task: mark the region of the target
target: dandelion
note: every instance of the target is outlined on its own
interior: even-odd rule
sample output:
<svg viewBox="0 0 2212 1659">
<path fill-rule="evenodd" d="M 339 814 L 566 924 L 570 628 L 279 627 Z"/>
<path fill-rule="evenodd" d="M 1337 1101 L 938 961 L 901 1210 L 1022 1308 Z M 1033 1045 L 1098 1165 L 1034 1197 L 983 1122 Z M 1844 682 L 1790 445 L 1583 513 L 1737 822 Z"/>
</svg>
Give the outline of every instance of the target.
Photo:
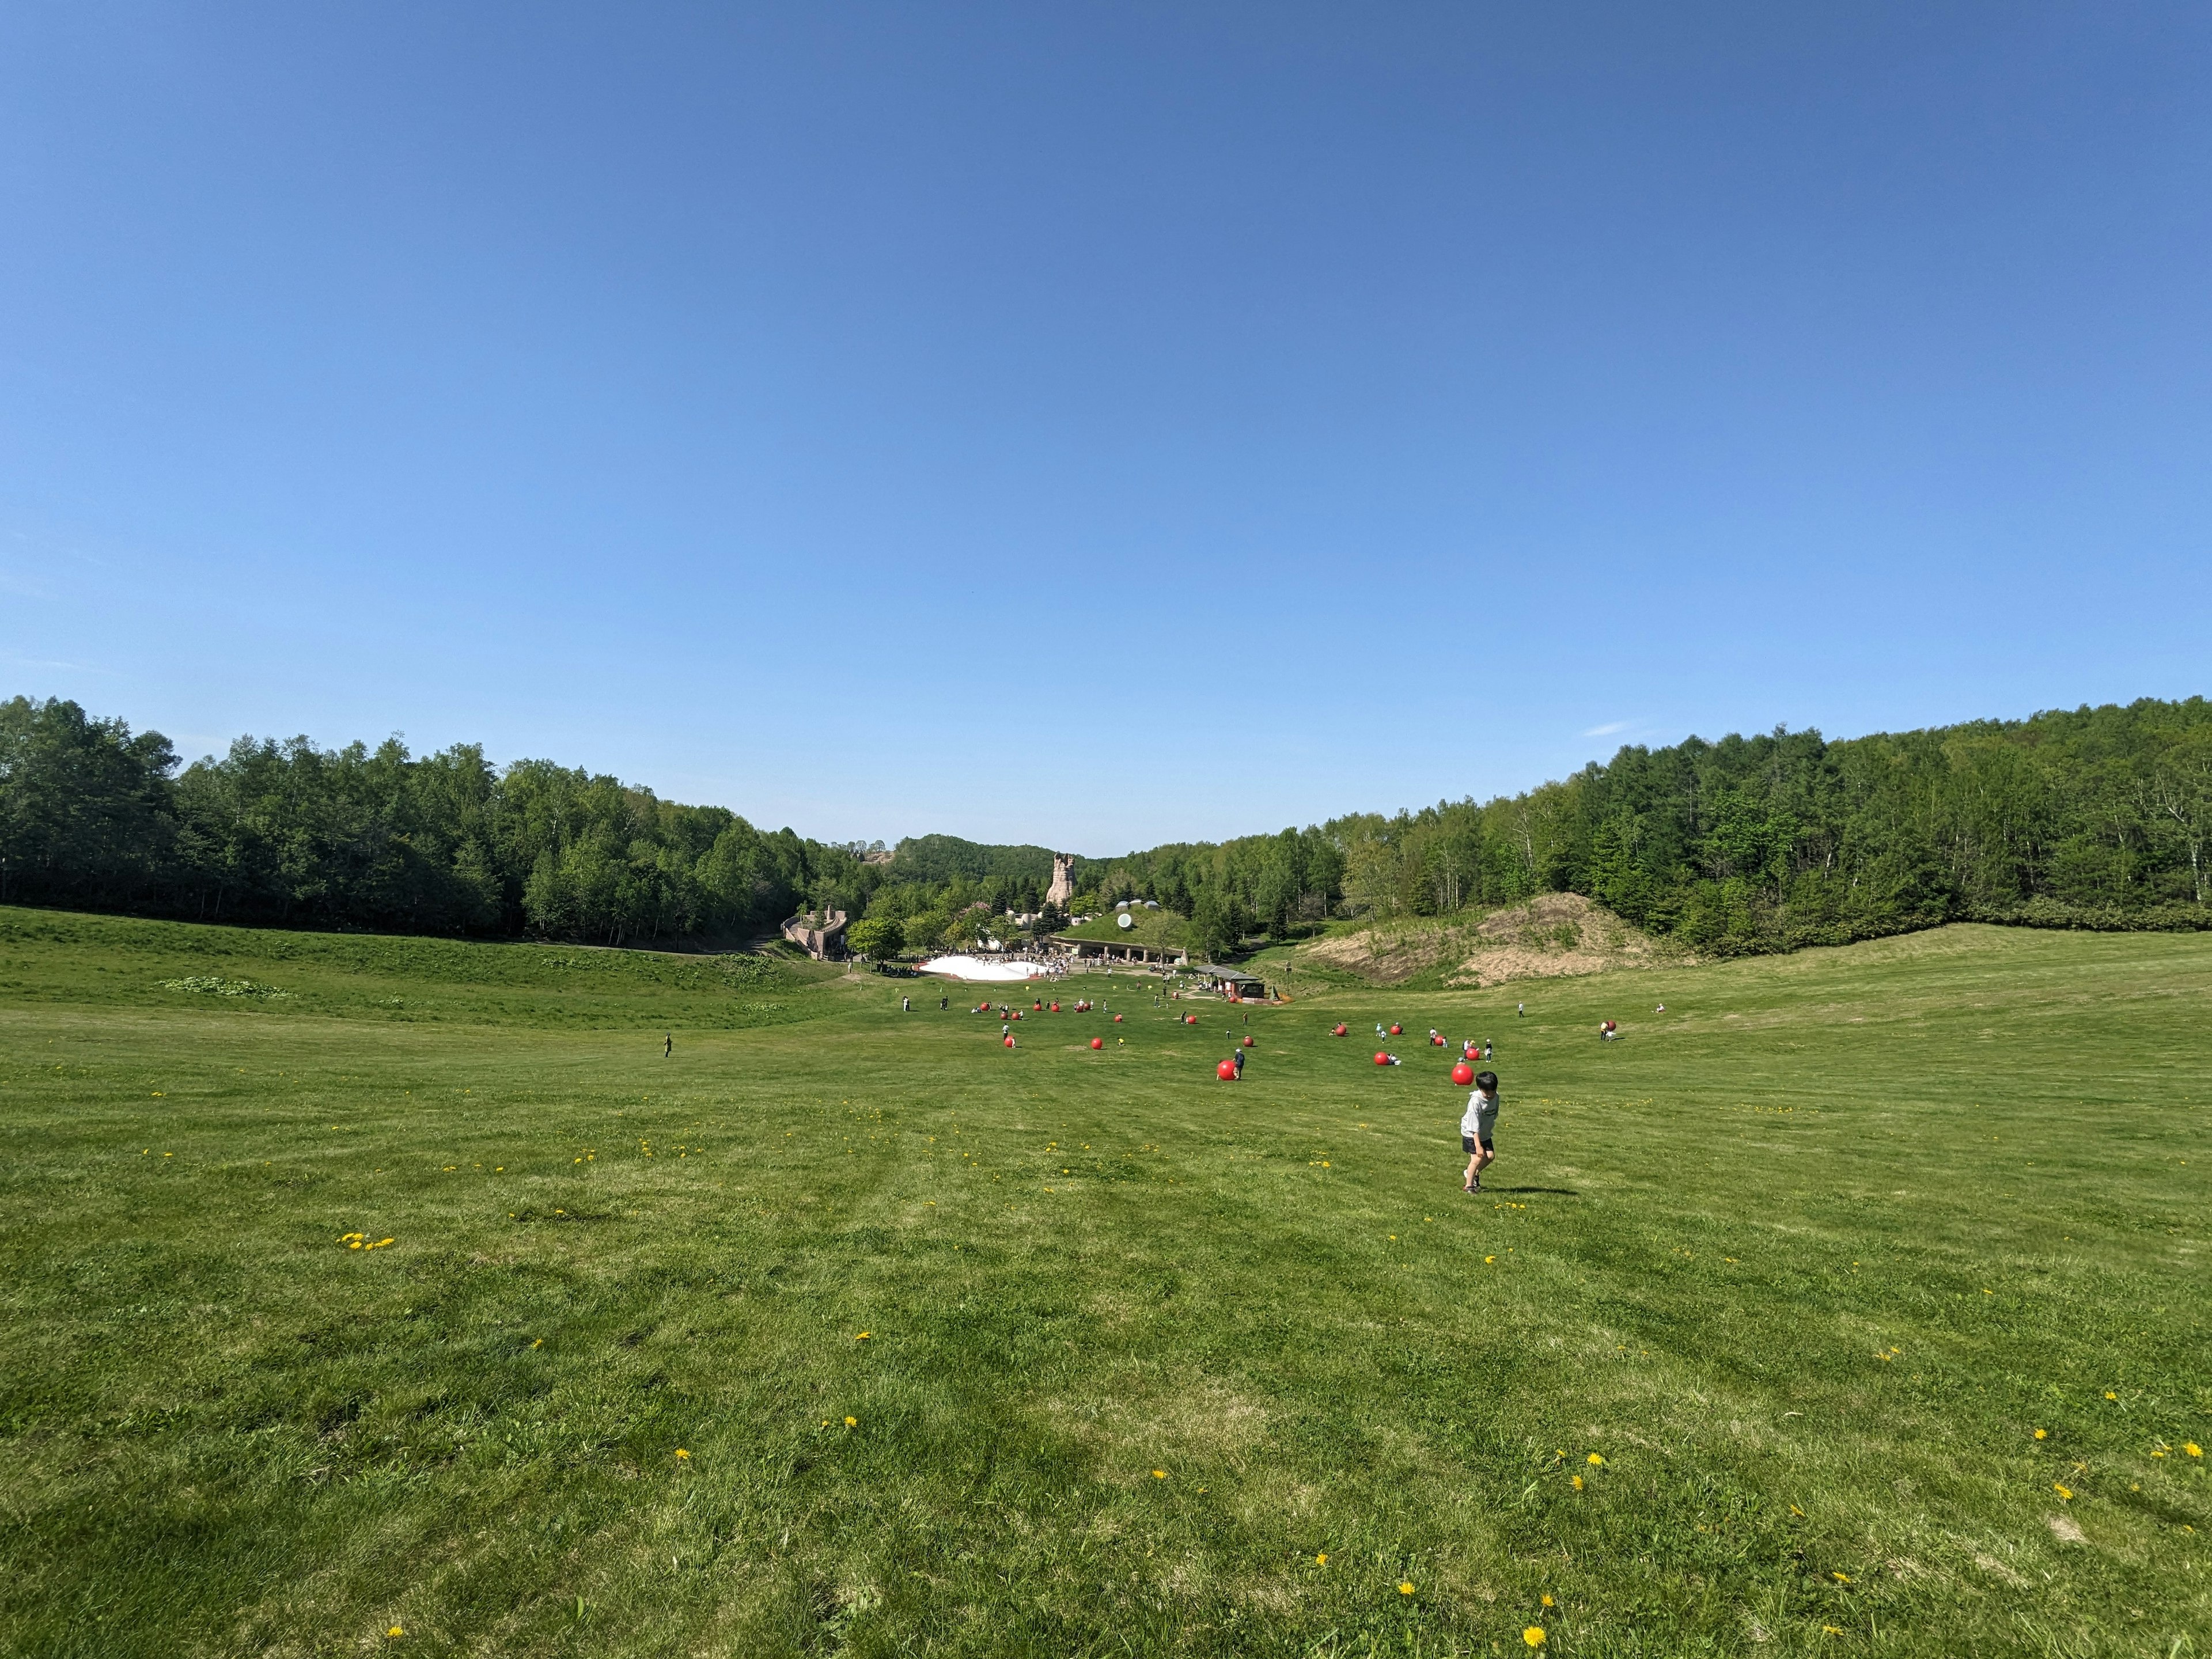
<svg viewBox="0 0 2212 1659">
<path fill-rule="evenodd" d="M 1164 1480 L 1167 1478 L 1165 1470 L 1155 1469 L 1151 1472 L 1155 1480 Z"/>
<path fill-rule="evenodd" d="M 675 1450 L 674 1455 L 676 1459 L 682 1461 L 688 1461 L 690 1455 L 686 1449 L 679 1448 Z"/>
<path fill-rule="evenodd" d="M 2104 1398 L 2108 1401 L 2117 1401 L 2118 1396 L 2115 1391 L 2106 1390 L 2104 1395 Z"/>
<path fill-rule="evenodd" d="M 535 1339 L 531 1345 L 532 1349 L 536 1349 L 542 1346 L 544 1339 Z"/>
<path fill-rule="evenodd" d="M 1594 1451 L 1587 1455 L 1587 1462 L 1593 1467 L 1601 1467 L 1604 1465 L 1606 1460 L 1599 1454 Z"/>
<path fill-rule="evenodd" d="M 1412 1581 L 1401 1581 L 1398 1586 L 1399 1592 L 1404 1595 L 1410 1595 L 1415 1593 L 1415 1586 Z"/>
<path fill-rule="evenodd" d="M 2070 1501 L 2074 1494 L 2070 1489 L 2061 1484 L 2053 1483 L 2053 1490 L 2063 1501 Z"/>
<path fill-rule="evenodd" d="M 2201 1458 L 2203 1455 L 2201 1447 L 2195 1442 L 2185 1442 L 2183 1449 L 2185 1455 L 2192 1458 Z"/>
<path fill-rule="evenodd" d="M 1805 1518 L 1805 1512 L 1797 1505 L 1794 1504 L 1790 1505 L 1791 1514 L 1801 1518 Z"/>
<path fill-rule="evenodd" d="M 1532 1626 L 1525 1628 L 1522 1633 L 1522 1640 L 1531 1650 L 1543 1647 L 1547 1638 L 1547 1633 L 1540 1626 Z"/>
<path fill-rule="evenodd" d="M 2033 1432 L 2033 1437 L 2039 1441 L 2045 1439 L 2047 1436 L 2047 1431 L 2038 1426 Z"/>
<path fill-rule="evenodd" d="M 1545 1608 L 1553 1608 L 1555 1605 L 1554 1599 L 1549 1593 L 1541 1595 L 1540 1602 Z"/>
<path fill-rule="evenodd" d="M 404 1634 L 404 1627 L 396 1624 L 388 1628 L 387 1635 L 390 1639 L 398 1639 L 403 1638 Z"/>
<path fill-rule="evenodd" d="M 1486 1255 L 1485 1259 L 1486 1264 L 1494 1264 L 1496 1259 L 1494 1255 Z"/>
<path fill-rule="evenodd" d="M 870 1340 L 872 1333 L 865 1330 L 855 1334 L 854 1340 Z"/>
<path fill-rule="evenodd" d="M 855 1417 L 848 1415 L 844 1418 L 845 1425 L 849 1428 L 857 1427 L 857 1420 Z"/>
<path fill-rule="evenodd" d="M 1316 1553 L 1315 1560 L 1316 1565 L 1326 1565 L 1328 1557 L 1326 1552 Z"/>
<path fill-rule="evenodd" d="M 1852 1581 L 1850 1576 L 1839 1571 L 1832 1571 L 1832 1577 L 1840 1584 L 1849 1585 Z"/>
<path fill-rule="evenodd" d="M 1584 1485 L 1583 1478 L 1578 1474 L 1571 1476 L 1571 1484 L 1574 1490 L 1578 1492 L 1583 1490 Z"/>
<path fill-rule="evenodd" d="M 1824 1624 L 1822 1629 L 1823 1634 L 1839 1635 L 1844 1633 L 1840 1627 Z"/>
</svg>

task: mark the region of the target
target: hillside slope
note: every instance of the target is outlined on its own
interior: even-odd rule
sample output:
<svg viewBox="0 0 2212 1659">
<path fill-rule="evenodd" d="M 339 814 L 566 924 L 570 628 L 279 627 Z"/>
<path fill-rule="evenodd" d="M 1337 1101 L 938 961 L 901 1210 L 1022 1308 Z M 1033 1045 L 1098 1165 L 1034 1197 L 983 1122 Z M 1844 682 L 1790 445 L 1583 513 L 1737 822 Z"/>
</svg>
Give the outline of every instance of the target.
<svg viewBox="0 0 2212 1659">
<path fill-rule="evenodd" d="M 1401 985 L 1422 977 L 1448 987 L 1480 988 L 1516 979 L 1577 975 L 1689 959 L 1580 895 L 1555 893 L 1482 914 L 1437 918 L 1407 918 L 1337 932 L 1296 948 L 1291 966 L 1342 973 L 1376 985 Z"/>
</svg>

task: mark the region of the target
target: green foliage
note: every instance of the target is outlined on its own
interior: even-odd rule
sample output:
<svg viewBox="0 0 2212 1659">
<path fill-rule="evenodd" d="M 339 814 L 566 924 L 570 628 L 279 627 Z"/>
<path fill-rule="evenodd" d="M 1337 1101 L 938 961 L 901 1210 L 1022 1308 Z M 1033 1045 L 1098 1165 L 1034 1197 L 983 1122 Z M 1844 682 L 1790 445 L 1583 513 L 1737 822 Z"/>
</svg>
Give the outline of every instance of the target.
<svg viewBox="0 0 2212 1659">
<path fill-rule="evenodd" d="M 1216 1083 L 1227 1019 L 1185 1029 L 1121 975 L 1060 987 L 1127 1015 L 1032 1014 L 1010 1051 L 990 1020 L 810 965 L 726 967 L 721 958 L 575 946 L 234 929 L 0 908 L 0 1085 L 7 1094 L 7 1364 L 0 1367 L 0 1621 L 9 1654 L 162 1659 L 176 1655 L 936 1656 L 1528 1655 L 1663 1655 L 2190 1656 L 2212 1626 L 2212 1485 L 2204 1278 L 2212 1167 L 2203 1153 L 2212 1026 L 2176 1014 L 2212 995 L 2212 938 L 1959 928 L 1831 951 L 1473 993 L 1327 992 L 1251 1013 L 1251 1080 Z M 1505 1090 L 1488 1192 L 1462 1198 L 1450 1053 L 1405 1043 L 1397 1069 L 1325 1034 L 1337 1020 L 1495 1037 Z M 168 994 L 158 981 L 194 971 L 284 986 L 285 1002 Z"/>
<path fill-rule="evenodd" d="M 87 717 L 75 703 L 17 697 L 0 705 L 0 898 L 228 920 L 436 933 L 520 933 L 616 943 L 759 932 L 790 913 L 805 894 L 861 888 L 863 866 L 846 850 L 757 829 L 726 809 L 665 803 L 648 791 L 538 760 L 495 769 L 471 744 L 415 758 L 397 741 L 324 750 L 303 738 L 281 742 L 246 738 L 182 771 L 165 738 Z"/>
<path fill-rule="evenodd" d="M 863 919 L 848 927 L 846 936 L 848 948 L 853 952 L 878 962 L 895 958 L 906 944 L 905 932 L 900 921 L 890 918 Z"/>
</svg>

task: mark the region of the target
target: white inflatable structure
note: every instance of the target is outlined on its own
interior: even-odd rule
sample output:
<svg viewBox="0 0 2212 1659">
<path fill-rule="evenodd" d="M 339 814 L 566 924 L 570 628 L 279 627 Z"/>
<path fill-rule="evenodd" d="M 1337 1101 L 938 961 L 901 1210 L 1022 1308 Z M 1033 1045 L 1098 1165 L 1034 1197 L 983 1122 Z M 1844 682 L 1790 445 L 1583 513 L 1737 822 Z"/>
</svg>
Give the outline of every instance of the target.
<svg viewBox="0 0 2212 1659">
<path fill-rule="evenodd" d="M 1042 963 L 988 959 L 965 955 L 952 955 L 933 958 L 920 964 L 920 971 L 964 981 L 1021 981 L 1050 975 L 1051 969 Z"/>
</svg>

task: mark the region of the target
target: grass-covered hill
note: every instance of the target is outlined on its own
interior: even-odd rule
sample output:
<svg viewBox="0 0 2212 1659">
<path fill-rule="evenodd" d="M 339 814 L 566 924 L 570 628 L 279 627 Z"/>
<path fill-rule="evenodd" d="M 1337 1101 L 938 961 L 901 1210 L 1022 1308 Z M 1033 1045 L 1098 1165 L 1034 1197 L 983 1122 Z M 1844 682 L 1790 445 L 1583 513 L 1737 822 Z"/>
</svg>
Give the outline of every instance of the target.
<svg viewBox="0 0 2212 1659">
<path fill-rule="evenodd" d="M 1064 937 L 1147 946 L 1155 950 L 1175 951 L 1185 948 L 1190 933 L 1188 921 L 1170 910 L 1137 908 L 1129 912 L 1133 923 L 1127 930 L 1120 927 L 1115 912 L 1110 910 L 1058 931 Z"/>
<path fill-rule="evenodd" d="M 732 991 L 704 961 L 174 928 L 9 910 L 0 956 L 0 1622 L 9 1651 L 42 1655 L 1200 1655 L 1781 1654 L 2186 1656 L 2212 1625 L 2212 1401 L 2205 1389 L 2212 937 L 1954 927 L 1842 949 L 1476 988 L 1325 988 L 1287 1007 L 1160 1006 L 1129 976 L 1079 978 L 1098 1014 L 1031 1014 L 1006 1049 L 995 1019 L 899 1004 L 910 983 L 842 976 Z M 1448 1053 L 1407 1042 L 1397 1068 L 1328 1033 L 1336 1020 L 1493 1039 L 1505 1100 L 1487 1190 L 1464 1197 Z M 168 989 L 191 975 L 267 983 L 286 1000 Z M 1216 1082 L 1216 1060 L 1250 1033 L 1246 1080 Z M 753 999 L 788 1002 L 778 1020 L 722 1018 Z M 446 1011 L 416 1021 L 378 1012 L 384 996 Z"/>
</svg>

